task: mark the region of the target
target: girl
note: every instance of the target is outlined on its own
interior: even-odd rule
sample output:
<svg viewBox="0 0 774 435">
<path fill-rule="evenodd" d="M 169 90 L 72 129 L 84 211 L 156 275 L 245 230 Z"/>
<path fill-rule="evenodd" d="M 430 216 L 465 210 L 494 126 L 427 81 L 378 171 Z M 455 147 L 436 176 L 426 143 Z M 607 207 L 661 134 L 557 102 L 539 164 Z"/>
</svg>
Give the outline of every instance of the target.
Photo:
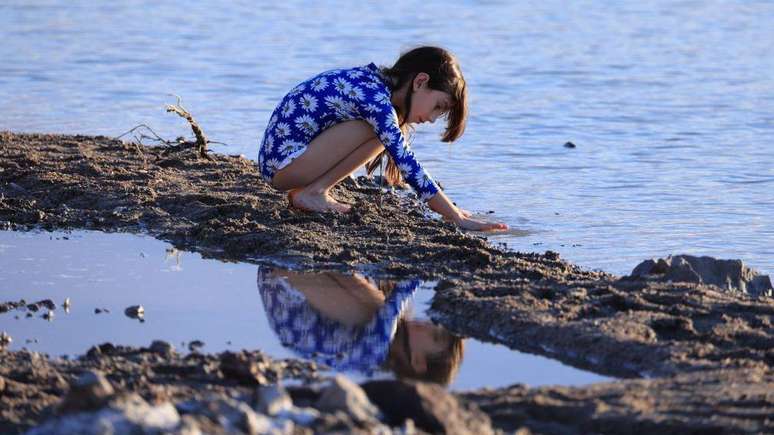
<svg viewBox="0 0 774 435">
<path fill-rule="evenodd" d="M 450 201 L 416 159 L 406 139 L 409 127 L 417 123 L 433 122 L 441 116 L 448 123 L 441 140 L 448 142 L 456 140 L 464 131 L 467 115 L 467 93 L 465 81 L 455 58 L 446 50 L 436 47 L 420 47 L 403 54 L 391 68 L 378 68 L 374 63 L 360 67 L 327 71 L 302 83 L 285 96 L 271 116 L 260 148 L 258 163 L 262 176 L 276 188 L 287 192 L 290 206 L 309 211 L 349 212 L 350 206 L 335 201 L 330 195 L 330 188 L 366 163 L 370 175 L 386 153 L 388 159 L 386 178 L 390 184 L 401 184 L 404 180 L 415 189 L 419 198 L 426 201 L 431 209 L 464 229 L 486 231 L 508 229 L 506 224 L 487 222 L 473 218 L 469 212 L 458 208 Z"/>
</svg>

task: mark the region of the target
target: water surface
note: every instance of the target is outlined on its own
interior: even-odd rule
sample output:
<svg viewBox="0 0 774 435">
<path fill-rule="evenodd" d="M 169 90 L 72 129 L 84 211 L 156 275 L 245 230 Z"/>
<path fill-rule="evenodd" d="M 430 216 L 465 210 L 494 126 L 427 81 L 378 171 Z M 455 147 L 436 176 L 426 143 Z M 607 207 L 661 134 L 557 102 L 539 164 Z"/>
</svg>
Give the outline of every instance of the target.
<svg viewBox="0 0 774 435">
<path fill-rule="evenodd" d="M 451 147 L 436 141 L 440 126 L 419 129 L 415 142 L 418 156 L 459 204 L 474 211 L 495 210 L 494 216 L 530 233 L 524 237 L 509 234 L 498 238 L 517 251 L 553 250 L 586 267 L 627 274 L 641 259 L 678 252 L 741 259 L 767 273 L 774 272 L 774 227 L 772 223 L 774 172 L 774 25 L 774 2 L 751 0 L 709 1 L 612 1 L 440 2 L 329 2 L 312 4 L 295 0 L 278 3 L 231 2 L 228 6 L 209 0 L 181 5 L 135 0 L 96 4 L 82 0 L 59 2 L 9 0 L 0 4 L 0 129 L 116 135 L 145 122 L 167 138 L 191 134 L 183 120 L 163 112 L 163 104 L 175 101 L 170 92 L 180 95 L 213 140 L 227 143 L 214 149 L 255 159 L 259 140 L 274 105 L 296 83 L 325 69 L 369 63 L 390 64 L 400 51 L 418 44 L 440 44 L 457 53 L 470 87 L 470 121 L 465 136 Z M 574 150 L 562 147 L 567 140 L 578 145 Z"/>
<path fill-rule="evenodd" d="M 183 353 L 194 339 L 204 342 L 203 352 L 217 352 L 226 350 L 259 349 L 276 358 L 294 358 L 321 359 L 309 353 L 299 352 L 308 337 L 327 337 L 335 341 L 342 328 L 320 332 L 307 329 L 314 323 L 302 316 L 288 317 L 304 304 L 304 294 L 331 299 L 332 283 L 367 282 L 357 287 L 346 287 L 357 297 L 366 287 L 379 288 L 379 281 L 362 276 L 293 272 L 297 278 L 292 287 L 282 280 L 268 283 L 266 268 L 246 263 L 228 263 L 202 258 L 199 254 L 177 251 L 166 243 L 144 236 L 81 231 L 72 233 L 22 232 L 0 231 L 0 301 L 24 299 L 29 303 L 48 298 L 60 305 L 68 297 L 72 303 L 68 313 L 57 307 L 52 321 L 43 320 L 41 311 L 28 318 L 23 309 L 0 314 L 0 331 L 7 331 L 13 338 L 12 349 L 26 348 L 55 355 L 81 355 L 93 345 L 108 342 L 124 345 L 147 346 L 155 339 L 167 340 Z M 465 352 L 450 388 L 457 389 L 504 386 L 515 383 L 579 385 L 610 379 L 576 369 L 547 358 L 513 351 L 501 346 L 462 337 Z M 402 288 L 400 317 L 435 328 L 425 313 L 430 306 L 433 284 L 407 279 L 400 284 Z M 351 366 L 339 368 L 357 380 L 373 377 L 391 377 L 391 373 L 375 367 L 367 371 L 355 371 Z M 125 315 L 124 308 L 141 304 L 145 310 L 143 323 Z M 283 308 L 281 302 L 300 298 L 293 309 Z M 390 344 L 378 341 L 360 349 Z M 288 275 L 284 269 L 271 269 L 279 276 Z M 95 314 L 95 307 L 110 311 Z M 289 325 L 295 335 L 286 335 Z M 266 305 L 267 299 L 275 303 L 271 306 Z"/>
</svg>

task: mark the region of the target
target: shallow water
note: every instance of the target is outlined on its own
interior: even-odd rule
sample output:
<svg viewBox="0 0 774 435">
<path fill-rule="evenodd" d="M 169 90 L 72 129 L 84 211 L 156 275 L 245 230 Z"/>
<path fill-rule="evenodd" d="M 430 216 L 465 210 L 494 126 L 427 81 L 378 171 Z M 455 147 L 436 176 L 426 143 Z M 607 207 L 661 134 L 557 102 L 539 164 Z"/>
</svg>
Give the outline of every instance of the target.
<svg viewBox="0 0 774 435">
<path fill-rule="evenodd" d="M 117 233 L 82 232 L 30 233 L 0 231 L 0 302 L 13 301 L 23 298 L 29 303 L 48 298 L 59 304 L 69 297 L 72 305 L 68 314 L 59 306 L 52 321 L 43 320 L 41 311 L 28 318 L 24 309 L 0 314 L 0 331 L 7 331 L 13 338 L 12 349 L 26 348 L 55 355 L 81 355 L 92 345 L 108 342 L 126 345 L 147 346 L 155 339 L 166 340 L 183 352 L 192 340 L 202 340 L 205 344 L 201 351 L 216 352 L 226 350 L 259 349 L 276 358 L 313 357 L 299 352 L 294 339 L 283 344 L 280 335 L 282 321 L 291 310 L 270 310 L 264 305 L 267 295 L 296 296 L 302 291 L 309 293 L 328 291 L 319 275 L 298 275 L 307 281 L 306 287 L 298 285 L 280 293 L 268 283 L 258 266 L 244 263 L 227 263 L 203 258 L 195 253 L 175 251 L 169 244 L 147 237 Z M 576 385 L 602 381 L 608 378 L 576 369 L 547 358 L 513 351 L 504 347 L 466 338 L 464 342 L 465 350 L 458 374 L 450 386 L 453 390 L 503 386 L 518 383 L 533 385 L 559 384 Z M 430 325 L 425 310 L 429 308 L 433 293 L 432 284 L 416 281 L 406 294 L 407 305 L 401 313 L 408 319 Z M 123 309 L 138 304 L 145 308 L 144 322 L 126 316 Z M 349 369 L 341 369 L 356 379 L 365 379 L 368 375 Z M 389 373 L 373 370 L 375 377 L 389 377 Z M 110 311 L 95 314 L 95 307 Z M 337 276 L 336 280 L 343 283 L 348 277 Z"/>
<path fill-rule="evenodd" d="M 0 129 L 116 135 L 145 122 L 167 138 L 191 134 L 183 120 L 163 112 L 163 104 L 175 101 L 167 93 L 179 94 L 212 139 L 229 144 L 212 148 L 256 158 L 258 141 L 273 106 L 293 84 L 326 68 L 368 63 L 391 64 L 399 51 L 419 43 L 441 44 L 453 50 L 460 59 L 471 89 L 471 116 L 466 135 L 450 148 L 435 139 L 440 126 L 416 132 L 416 153 L 460 205 L 475 211 L 488 211 L 528 234 L 509 234 L 496 237 L 518 251 L 553 250 L 586 267 L 627 274 L 643 258 L 676 252 L 742 259 L 766 273 L 774 272 L 774 233 L 771 189 L 774 184 L 774 77 L 774 3 L 766 1 L 593 1 L 463 2 L 453 5 L 441 1 L 372 3 L 338 1 L 314 5 L 300 1 L 222 6 L 210 0 L 179 6 L 139 0 L 130 0 L 95 6 L 90 1 L 34 2 L 11 0 L 0 4 Z M 567 140 L 578 145 L 574 150 L 562 147 Z"/>
</svg>

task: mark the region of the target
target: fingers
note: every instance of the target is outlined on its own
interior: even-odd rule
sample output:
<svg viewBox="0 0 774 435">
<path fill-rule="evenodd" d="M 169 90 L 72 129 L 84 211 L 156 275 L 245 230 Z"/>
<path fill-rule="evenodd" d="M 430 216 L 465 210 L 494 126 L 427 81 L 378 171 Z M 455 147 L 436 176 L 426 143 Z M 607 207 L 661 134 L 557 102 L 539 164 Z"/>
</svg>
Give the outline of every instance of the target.
<svg viewBox="0 0 774 435">
<path fill-rule="evenodd" d="M 501 223 L 497 223 L 482 221 L 474 219 L 466 219 L 460 226 L 465 229 L 476 231 L 503 231 L 508 229 L 508 225 Z"/>
</svg>

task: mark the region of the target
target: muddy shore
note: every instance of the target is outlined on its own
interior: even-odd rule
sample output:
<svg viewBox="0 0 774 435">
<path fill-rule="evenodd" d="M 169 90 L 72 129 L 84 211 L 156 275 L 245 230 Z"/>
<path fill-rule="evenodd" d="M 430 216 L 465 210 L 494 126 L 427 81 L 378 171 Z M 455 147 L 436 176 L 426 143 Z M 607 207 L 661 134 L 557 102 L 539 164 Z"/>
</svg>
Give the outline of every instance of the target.
<svg viewBox="0 0 774 435">
<path fill-rule="evenodd" d="M 368 179 L 345 183 L 334 191 L 336 197 L 355 206 L 349 215 L 307 214 L 287 209 L 286 199 L 261 181 L 251 160 L 214 154 L 212 161 L 197 158 L 193 150 L 184 146 L 157 148 L 140 146 L 105 137 L 0 133 L 0 229 L 84 229 L 148 233 L 184 249 L 201 252 L 206 256 L 235 261 L 287 261 L 304 268 L 366 269 L 375 273 L 438 279 L 432 317 L 456 332 L 550 357 L 599 373 L 634 379 L 579 388 L 554 387 L 530 389 L 521 386 L 459 395 L 460 400 L 484 410 L 494 427 L 512 431 L 523 426 L 537 433 L 636 432 L 647 431 L 724 433 L 774 431 L 774 300 L 726 293 L 717 287 L 684 283 L 659 283 L 625 279 L 600 272 L 585 271 L 560 259 L 556 253 L 514 253 L 491 245 L 482 237 L 463 233 L 451 225 L 431 218 L 408 197 L 386 193 Z M 14 428 L 28 428 L 47 416 L 42 410 L 64 396 L 67 384 L 45 400 L 25 394 L 26 405 L 3 412 L 1 426 L 25 419 Z M 27 382 L 7 371 L 7 363 L 23 356 L 18 352 L 2 352 L 4 376 L 11 382 Z"/>
</svg>

